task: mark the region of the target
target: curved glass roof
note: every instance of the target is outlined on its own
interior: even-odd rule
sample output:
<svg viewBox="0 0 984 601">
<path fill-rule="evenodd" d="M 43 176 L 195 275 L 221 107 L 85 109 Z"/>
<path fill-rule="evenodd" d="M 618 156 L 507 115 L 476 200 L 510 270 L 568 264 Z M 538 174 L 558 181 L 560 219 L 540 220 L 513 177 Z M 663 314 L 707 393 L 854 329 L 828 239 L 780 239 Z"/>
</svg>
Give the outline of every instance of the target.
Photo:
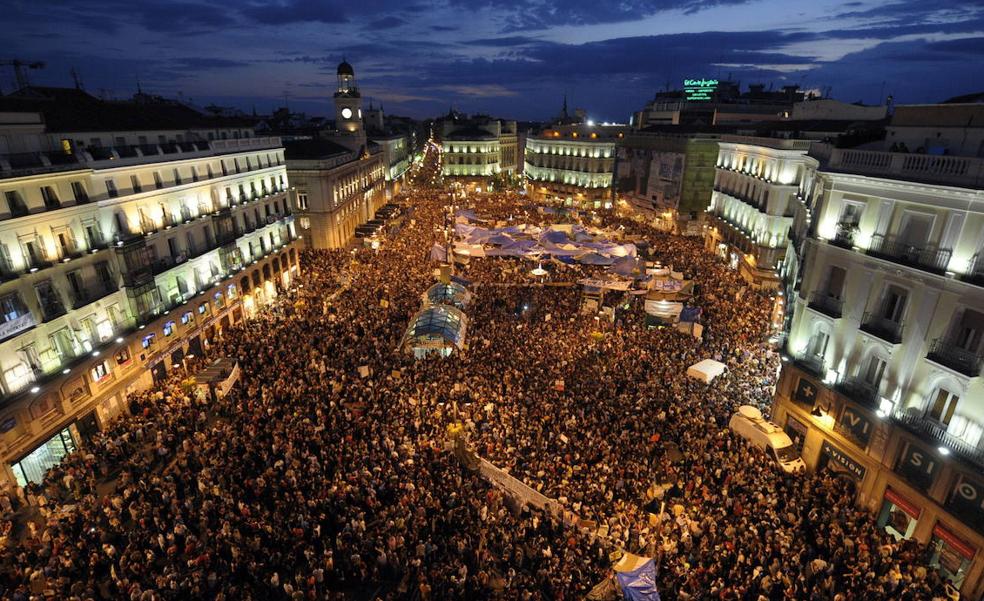
<svg viewBox="0 0 984 601">
<path fill-rule="evenodd" d="M 471 299 L 471 293 L 462 285 L 453 281 L 449 284 L 437 283 L 432 286 L 426 291 L 425 296 L 426 300 L 431 304 L 449 304 L 459 308 L 462 308 L 468 305 Z"/>
<path fill-rule="evenodd" d="M 440 346 L 451 344 L 458 348 L 462 347 L 467 326 L 467 318 L 463 312 L 453 306 L 445 305 L 431 305 L 418 312 L 411 321 L 404 338 L 404 344 L 411 344 L 415 346 L 424 346 L 436 344 Z"/>
</svg>

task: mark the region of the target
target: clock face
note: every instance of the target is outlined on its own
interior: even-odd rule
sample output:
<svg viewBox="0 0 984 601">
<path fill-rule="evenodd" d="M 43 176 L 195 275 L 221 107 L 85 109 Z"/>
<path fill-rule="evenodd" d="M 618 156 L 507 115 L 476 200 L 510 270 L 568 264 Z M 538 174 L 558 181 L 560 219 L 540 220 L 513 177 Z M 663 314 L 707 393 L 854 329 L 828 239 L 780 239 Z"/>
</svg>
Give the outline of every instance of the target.
<svg viewBox="0 0 984 601">
<path fill-rule="evenodd" d="M 350 119 L 351 118 L 353 113 L 351 109 L 347 107 L 346 107 L 342 109 L 341 113 L 342 117 L 346 119 Z"/>
</svg>

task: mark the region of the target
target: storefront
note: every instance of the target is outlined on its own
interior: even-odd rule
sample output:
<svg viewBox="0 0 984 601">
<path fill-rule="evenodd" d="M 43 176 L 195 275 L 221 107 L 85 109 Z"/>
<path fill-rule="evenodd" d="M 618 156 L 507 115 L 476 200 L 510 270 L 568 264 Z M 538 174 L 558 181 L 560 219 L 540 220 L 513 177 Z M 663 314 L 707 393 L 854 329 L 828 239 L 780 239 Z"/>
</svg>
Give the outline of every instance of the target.
<svg viewBox="0 0 984 601">
<path fill-rule="evenodd" d="M 915 530 L 922 510 L 909 500 L 891 488 L 887 488 L 884 494 L 882 506 L 877 519 L 877 525 L 885 530 L 897 539 L 910 539 Z"/>
<path fill-rule="evenodd" d="M 938 522 L 934 527 L 930 544 L 930 555 L 929 564 L 938 570 L 943 578 L 950 580 L 955 588 L 959 589 L 967 575 L 971 563 L 977 550 L 973 547 L 958 537 L 941 523 Z"/>
<path fill-rule="evenodd" d="M 10 465 L 19 486 L 23 487 L 30 483 L 40 483 L 49 469 L 59 464 L 65 456 L 75 451 L 77 447 L 69 428 L 64 428 L 18 461 Z"/>
</svg>

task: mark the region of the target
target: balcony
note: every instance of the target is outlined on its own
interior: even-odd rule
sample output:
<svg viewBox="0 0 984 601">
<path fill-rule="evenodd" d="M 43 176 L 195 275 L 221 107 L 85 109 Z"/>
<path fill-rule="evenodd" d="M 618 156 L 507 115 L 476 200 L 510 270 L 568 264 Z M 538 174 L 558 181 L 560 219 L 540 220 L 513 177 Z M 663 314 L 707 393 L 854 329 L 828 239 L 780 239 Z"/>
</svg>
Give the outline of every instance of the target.
<svg viewBox="0 0 984 601">
<path fill-rule="evenodd" d="M 800 357 L 794 358 L 794 364 L 815 376 L 822 379 L 825 374 L 825 366 L 822 357 L 821 357 L 808 352 Z"/>
<path fill-rule="evenodd" d="M 978 254 L 974 256 L 966 273 L 960 276 L 963 281 L 979 286 L 984 286 L 984 255 Z"/>
<path fill-rule="evenodd" d="M 42 321 L 46 323 L 66 314 L 67 311 L 63 303 L 58 299 L 53 296 L 39 301 L 43 317 Z"/>
<path fill-rule="evenodd" d="M 104 285 L 95 287 L 92 289 L 85 289 L 76 293 L 72 292 L 72 309 L 78 309 L 93 302 L 97 301 L 111 294 L 118 289 L 111 284 L 107 283 Z"/>
<path fill-rule="evenodd" d="M 879 404 L 878 399 L 879 386 L 870 383 L 860 377 L 849 377 L 844 379 L 836 385 L 836 389 L 842 394 L 859 404 L 873 408 L 877 408 Z"/>
<path fill-rule="evenodd" d="M 950 342 L 938 338 L 932 344 L 926 358 L 938 364 L 956 371 L 969 377 L 977 377 L 981 374 L 982 356 L 962 348 Z"/>
<path fill-rule="evenodd" d="M 815 292 L 810 295 L 808 306 L 813 309 L 823 314 L 835 319 L 841 318 L 843 302 L 841 299 L 834 298 L 826 293 Z"/>
<path fill-rule="evenodd" d="M 898 239 L 891 235 L 887 236 L 875 234 L 866 254 L 900 264 L 940 275 L 944 274 L 952 253 L 951 249 L 941 249 L 931 245 L 918 247 Z"/>
<path fill-rule="evenodd" d="M 924 416 L 920 410 L 912 407 L 906 409 L 893 412 L 892 419 L 901 426 L 925 440 L 944 446 L 961 458 L 974 464 L 980 468 L 984 468 L 984 447 L 973 445 L 956 436 L 947 432 L 946 427 L 938 422 Z"/>
<path fill-rule="evenodd" d="M 903 326 L 899 323 L 869 312 L 865 312 L 860 327 L 861 330 L 892 344 L 900 344 L 903 332 Z"/>
<path fill-rule="evenodd" d="M 847 249 L 852 249 L 854 245 L 854 240 L 857 229 L 856 225 L 848 223 L 839 223 L 836 228 L 835 237 L 829 242 L 832 244 L 839 247 Z"/>
</svg>

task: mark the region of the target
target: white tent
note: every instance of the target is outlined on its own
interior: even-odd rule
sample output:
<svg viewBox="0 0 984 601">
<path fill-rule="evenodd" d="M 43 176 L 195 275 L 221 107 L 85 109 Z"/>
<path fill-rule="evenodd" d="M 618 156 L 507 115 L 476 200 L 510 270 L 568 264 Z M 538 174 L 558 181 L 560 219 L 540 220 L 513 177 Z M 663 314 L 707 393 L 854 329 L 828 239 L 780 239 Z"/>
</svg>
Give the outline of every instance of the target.
<svg viewBox="0 0 984 601">
<path fill-rule="evenodd" d="M 696 379 L 702 380 L 706 383 L 710 383 L 713 379 L 723 373 L 727 369 L 725 364 L 711 359 L 705 359 L 691 366 L 687 370 L 687 375 Z"/>
</svg>

